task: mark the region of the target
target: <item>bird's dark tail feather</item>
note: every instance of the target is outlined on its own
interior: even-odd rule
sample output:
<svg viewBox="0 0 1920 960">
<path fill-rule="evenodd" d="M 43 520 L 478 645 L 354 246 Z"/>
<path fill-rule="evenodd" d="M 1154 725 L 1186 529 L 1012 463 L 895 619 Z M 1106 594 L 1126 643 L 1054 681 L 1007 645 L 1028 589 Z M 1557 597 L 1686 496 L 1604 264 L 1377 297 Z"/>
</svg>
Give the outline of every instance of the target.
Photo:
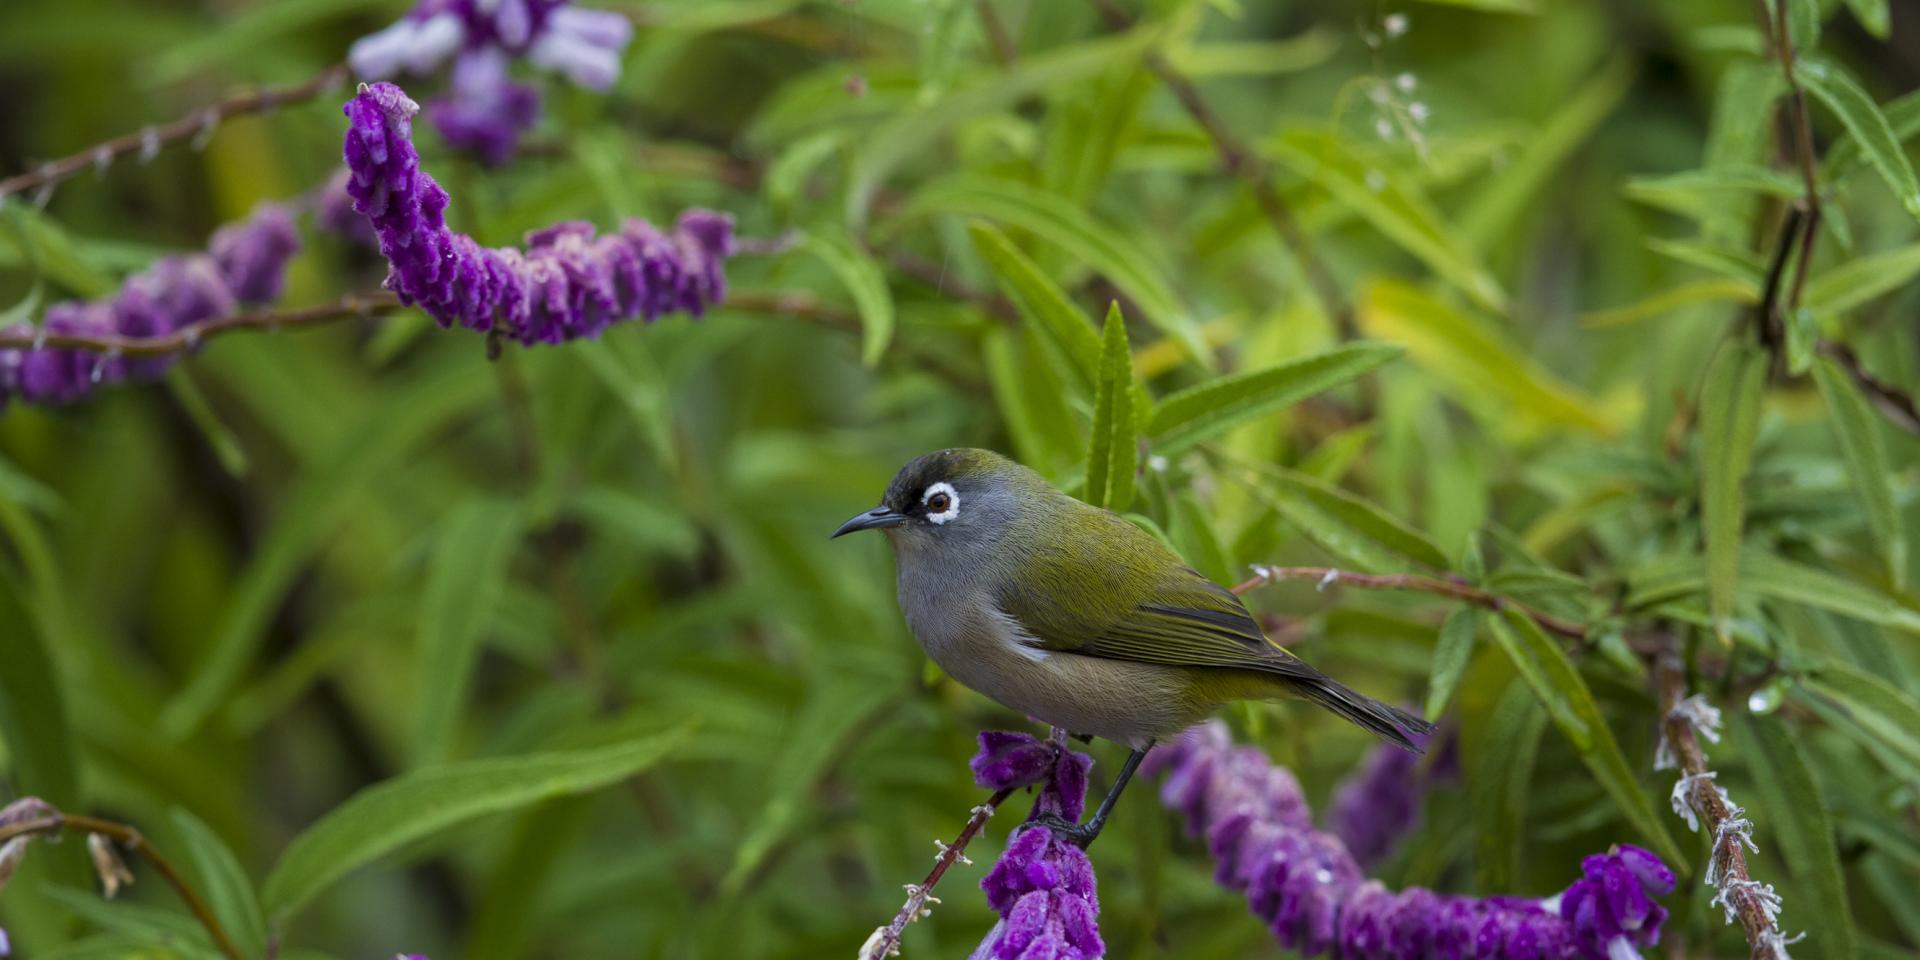
<svg viewBox="0 0 1920 960">
<path fill-rule="evenodd" d="M 1302 695 L 1383 739 L 1415 753 L 1422 753 L 1423 749 L 1408 734 L 1427 735 L 1435 729 L 1434 725 L 1405 711 L 1359 693 L 1327 677 L 1321 676 L 1298 681 L 1298 689 Z"/>
</svg>

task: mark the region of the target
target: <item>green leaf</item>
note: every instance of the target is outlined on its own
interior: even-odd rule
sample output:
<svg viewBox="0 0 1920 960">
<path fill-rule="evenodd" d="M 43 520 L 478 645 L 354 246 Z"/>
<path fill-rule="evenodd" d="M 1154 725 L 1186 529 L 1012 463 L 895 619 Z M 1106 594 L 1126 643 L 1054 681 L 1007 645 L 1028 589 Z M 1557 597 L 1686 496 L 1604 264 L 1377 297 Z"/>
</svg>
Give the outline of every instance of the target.
<svg viewBox="0 0 1920 960">
<path fill-rule="evenodd" d="M 1289 130 L 1267 142 L 1277 161 L 1326 189 L 1338 202 L 1357 213 L 1382 234 L 1428 266 L 1483 308 L 1504 313 L 1507 295 L 1468 244 L 1415 186 L 1362 160 L 1337 138 L 1318 131 Z"/>
<path fill-rule="evenodd" d="M 1763 816 L 1759 820 L 1772 837 L 1799 891 L 1797 916 L 1819 918 L 1819 922 L 1806 924 L 1807 942 L 1796 945 L 1793 952 L 1815 958 L 1853 958 L 1855 938 L 1848 895 L 1828 811 L 1829 806 L 1796 739 L 1801 735 L 1788 729 L 1779 714 L 1757 715 L 1737 710 L 1730 725 L 1752 767 L 1752 781 Z"/>
<path fill-rule="evenodd" d="M 1730 279 L 1710 279 L 1682 284 L 1628 305 L 1593 311 L 1582 316 L 1581 325 L 1591 330 L 1631 324 L 1667 313 L 1682 307 L 1703 303 L 1727 301 L 1741 303 L 1752 303 L 1758 300 L 1759 288 L 1751 281 Z"/>
<path fill-rule="evenodd" d="M 522 510 L 510 502 L 474 501 L 458 506 L 447 522 L 432 553 L 420 601 L 415 694 L 410 743 L 413 766 L 429 766 L 447 759 L 491 604 L 505 583 L 507 568 L 523 526 Z"/>
<path fill-rule="evenodd" d="M 1735 593 L 1740 571 L 1740 548 L 1745 509 L 1745 480 L 1751 464 L 1766 371 L 1766 359 L 1744 343 L 1728 343 L 1710 365 L 1702 388 L 1699 432 L 1702 520 L 1710 614 L 1722 642 L 1731 644 L 1730 619 L 1734 614 Z"/>
<path fill-rule="evenodd" d="M 223 470 L 231 477 L 244 478 L 250 470 L 250 460 L 238 436 L 218 415 L 195 380 L 184 367 L 176 367 L 167 372 L 165 384 L 176 400 L 187 413 L 189 419 L 212 449 Z"/>
<path fill-rule="evenodd" d="M 1920 244 L 1912 244 L 1863 257 L 1849 258 L 1808 281 L 1803 296 L 1804 308 L 1819 313 L 1841 313 L 1903 287 L 1920 273 Z"/>
<path fill-rule="evenodd" d="M 1818 709 L 1830 720 L 1853 728 L 1851 732 L 1866 746 L 1897 769 L 1904 767 L 1903 776 L 1912 777 L 1920 768 L 1920 701 L 1878 676 L 1839 663 L 1828 663 L 1817 670 L 1802 684 L 1803 700 Z"/>
<path fill-rule="evenodd" d="M 1650 238 L 1645 242 L 1648 249 L 1681 262 L 1723 275 L 1735 281 L 1757 287 L 1760 281 L 1763 266 L 1756 255 L 1746 251 L 1710 243 Z"/>
<path fill-rule="evenodd" d="M 1920 635 L 1920 612 L 1896 598 L 1855 581 L 1840 577 L 1821 569 L 1787 560 L 1757 549 L 1748 549 L 1740 559 L 1740 582 L 1744 588 L 1771 599 L 1802 604 Z"/>
<path fill-rule="evenodd" d="M 7 624 L 0 637 L 0 739 L 8 755 L 9 771 L 15 793 L 39 795 L 58 806 L 78 801 L 78 779 L 72 732 L 60 682 L 54 668 L 45 622 L 31 611 L 18 578 L 0 561 L 0 623 Z M 0 506 L 13 549 L 24 547 L 17 535 L 23 524 L 32 522 L 15 504 Z"/>
<path fill-rule="evenodd" d="M 297 836 L 285 851 L 265 882 L 263 899 L 269 915 L 283 919 L 348 873 L 404 846 L 476 817 L 517 809 L 548 798 L 597 790 L 649 768 L 687 738 L 691 724 L 670 731 L 599 748 L 477 760 L 423 769 L 362 789 Z"/>
<path fill-rule="evenodd" d="M 1388 514 L 1384 509 L 1364 499 L 1300 473 L 1258 464 L 1256 489 L 1265 495 L 1282 517 L 1323 548 L 1373 572 L 1391 571 L 1411 564 L 1444 570 L 1449 565 L 1445 554 L 1422 533 Z"/>
<path fill-rule="evenodd" d="M 1895 501 L 1891 471 L 1879 421 L 1843 369 L 1834 361 L 1822 356 L 1814 361 L 1812 370 L 1820 392 L 1832 415 L 1841 448 L 1849 465 L 1848 472 L 1866 510 L 1868 530 L 1879 548 L 1889 582 L 1898 590 L 1903 586 L 1907 567 L 1907 545 L 1902 519 Z"/>
<path fill-rule="evenodd" d="M 1494 637 L 1617 808 L 1649 844 L 1679 872 L 1685 872 L 1685 858 L 1652 805 L 1601 714 L 1588 687 L 1562 649 L 1522 612 L 1510 609 L 1489 620 Z"/>
<path fill-rule="evenodd" d="M 1015 303 L 1023 318 L 1040 329 L 1067 359 L 1065 374 L 1085 398 L 1090 399 L 1099 374 L 1101 342 L 1088 320 L 1053 282 L 1002 233 L 983 221 L 969 224 L 969 232 L 975 246 L 994 273 L 1000 287 Z"/>
<path fill-rule="evenodd" d="M 1024 333 L 1036 340 L 1023 350 L 1016 345 L 1019 332 L 998 328 L 987 330 L 982 341 L 983 363 L 999 412 L 1021 461 L 1051 476 L 1078 463 L 1084 445 L 1072 410 L 1064 400 L 1065 395 L 1052 371 L 1035 355 L 1046 349 L 1036 341 L 1041 335 L 1029 327 Z"/>
<path fill-rule="evenodd" d="M 869 367 L 878 363 L 892 336 L 895 324 L 893 300 L 884 273 L 871 256 L 861 249 L 845 233 L 809 233 L 801 242 L 800 248 L 814 255 L 833 272 L 852 297 L 862 323 L 862 360 Z"/>
<path fill-rule="evenodd" d="M 1093 424 L 1090 439 L 1085 495 L 1088 503 L 1117 511 L 1125 510 L 1133 501 L 1139 415 L 1135 410 L 1130 348 L 1118 302 L 1110 305 L 1104 328 L 1099 381 L 1096 390 Z"/>
<path fill-rule="evenodd" d="M 1532 780 L 1548 715 L 1524 682 L 1511 680 L 1484 723 L 1469 727 L 1462 747 L 1468 772 L 1467 787 L 1476 822 L 1476 860 L 1478 885 L 1484 889 L 1510 889 L 1519 877 L 1528 802 L 1533 793 Z"/>
<path fill-rule="evenodd" d="M 1888 0 L 1846 0 L 1846 5 L 1864 30 L 1878 40 L 1886 41 L 1890 34 L 1890 16 Z"/>
<path fill-rule="evenodd" d="M 420 444 L 435 436 L 447 423 L 498 392 L 492 378 L 471 376 L 471 369 L 450 366 L 391 395 L 338 438 L 316 466 L 297 481 L 265 537 L 231 589 L 208 648 L 200 654 L 192 679 L 160 713 L 160 729 L 176 742 L 196 731 L 244 672 L 279 601 L 311 555 L 346 516 L 366 488 Z"/>
<path fill-rule="evenodd" d="M 1834 113 L 1861 147 L 1868 160 L 1881 175 L 1894 195 L 1910 214 L 1920 218 L 1920 184 L 1888 120 L 1871 98 L 1846 71 L 1837 64 L 1823 59 L 1804 58 L 1796 75 L 1805 87 Z"/>
<path fill-rule="evenodd" d="M 1602 435 L 1618 433 L 1618 426 L 1590 399 L 1546 370 L 1501 331 L 1485 321 L 1447 305 L 1418 287 L 1395 281 L 1379 281 L 1365 289 L 1357 313 L 1361 327 L 1376 339 L 1406 346 L 1411 361 L 1434 375 L 1460 402 L 1497 424 L 1568 425 Z"/>
<path fill-rule="evenodd" d="M 253 887 L 244 869 L 227 845 L 205 824 L 186 809 L 172 809 L 171 820 L 184 845 L 199 881 L 197 888 L 244 956 L 256 957 L 265 955 L 268 933 L 266 921 Z"/>
<path fill-rule="evenodd" d="M 1557 106 L 1541 129 L 1527 138 L 1518 158 L 1505 164 L 1477 192 L 1460 217 L 1461 233 L 1468 247 L 1485 251 L 1512 228 L 1557 171 L 1612 113 L 1631 88 L 1634 73 L 1631 58 L 1618 55 L 1589 78 L 1578 83 L 1571 98 Z"/>
<path fill-rule="evenodd" d="M 957 125 L 1009 107 L 1030 96 L 1070 84 L 1136 57 L 1161 34 L 1157 26 L 1149 24 L 1124 33 L 1020 59 L 1014 68 L 994 73 L 990 80 L 961 87 L 917 109 L 899 111 L 863 141 L 857 155 L 847 198 L 847 221 L 857 226 L 864 222 L 874 194 L 903 162 L 929 147 Z"/>
<path fill-rule="evenodd" d="M 1145 320 L 1178 343 L 1190 359 L 1209 369 L 1214 363 L 1197 323 L 1151 255 L 1125 237 L 1116 227 L 1102 222 L 1069 201 L 1051 192 L 1010 180 L 963 175 L 936 182 L 915 193 L 905 216 L 945 213 L 988 218 L 1033 234 L 1105 277 L 1143 311 Z"/>
<path fill-rule="evenodd" d="M 1147 432 L 1156 451 L 1169 457 L 1247 421 L 1281 410 L 1315 394 L 1344 384 L 1399 357 L 1403 351 L 1399 347 L 1381 344 L 1357 343 L 1274 367 L 1213 378 L 1170 395 L 1156 405 Z"/>
<path fill-rule="evenodd" d="M 103 297 L 115 290 L 119 284 L 96 264 L 87 251 L 69 235 L 61 225 L 43 213 L 12 198 L 0 199 L 0 212 L 5 212 L 8 229 L 0 232 L 0 238 L 13 248 L 21 260 L 33 265 L 35 278 L 44 276 L 77 296 L 88 298 Z"/>
<path fill-rule="evenodd" d="M 1425 717 L 1434 722 L 1443 714 L 1471 658 L 1483 612 L 1477 607 L 1462 605 L 1450 611 L 1441 626 L 1432 661 Z"/>
</svg>

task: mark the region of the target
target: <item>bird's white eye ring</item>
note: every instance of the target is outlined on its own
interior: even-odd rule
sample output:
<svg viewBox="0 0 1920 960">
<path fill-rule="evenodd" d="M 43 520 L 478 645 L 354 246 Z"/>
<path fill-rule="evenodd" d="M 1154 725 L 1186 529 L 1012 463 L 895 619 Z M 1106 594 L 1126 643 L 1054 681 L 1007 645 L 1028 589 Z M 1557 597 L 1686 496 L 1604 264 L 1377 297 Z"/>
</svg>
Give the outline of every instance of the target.
<svg viewBox="0 0 1920 960">
<path fill-rule="evenodd" d="M 951 484 L 943 481 L 934 483 L 927 487 L 923 494 L 922 503 L 927 508 L 926 519 L 937 525 L 946 523 L 956 517 L 959 511 L 960 501 L 958 493 Z"/>
</svg>

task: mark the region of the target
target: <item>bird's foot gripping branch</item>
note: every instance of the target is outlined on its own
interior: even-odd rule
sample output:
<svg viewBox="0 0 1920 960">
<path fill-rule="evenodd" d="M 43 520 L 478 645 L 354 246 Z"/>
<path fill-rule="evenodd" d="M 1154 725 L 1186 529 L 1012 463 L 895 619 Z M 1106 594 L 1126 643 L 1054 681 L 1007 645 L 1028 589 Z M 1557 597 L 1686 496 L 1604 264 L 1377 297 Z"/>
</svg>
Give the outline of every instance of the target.
<svg viewBox="0 0 1920 960">
<path fill-rule="evenodd" d="M 1316 828 L 1298 781 L 1257 749 L 1234 746 L 1223 724 L 1212 721 L 1149 753 L 1141 772 L 1164 777 L 1160 799 L 1206 841 L 1220 885 L 1240 893 L 1282 946 L 1303 954 L 1372 960 L 1624 960 L 1657 943 L 1668 912 L 1655 899 L 1673 892 L 1676 877 L 1655 854 L 1626 843 L 1582 860 L 1580 878 L 1548 898 L 1452 896 L 1417 887 L 1395 892 L 1369 877 L 1339 835 Z M 1010 732 L 983 732 L 972 766 L 976 782 L 995 791 L 952 845 L 943 843 L 934 869 L 923 883 L 909 886 L 909 901 L 890 925 L 877 929 L 860 953 L 861 960 L 897 954 L 905 926 L 930 910 L 933 887 L 954 863 L 968 863 L 963 851 L 998 806 L 1019 788 L 1040 788 L 1028 821 L 1016 829 L 1000 859 L 980 884 L 1000 919 L 972 956 L 978 960 L 1092 960 L 1105 954 L 1096 923 L 1099 907 L 1092 863 L 1080 847 L 1040 824 L 1049 817 L 1077 823 L 1083 811 L 1091 759 L 1060 742 Z M 1424 787 L 1405 777 L 1393 779 L 1416 791 Z M 1392 827 L 1404 830 L 1411 818 L 1397 817 Z"/>
</svg>

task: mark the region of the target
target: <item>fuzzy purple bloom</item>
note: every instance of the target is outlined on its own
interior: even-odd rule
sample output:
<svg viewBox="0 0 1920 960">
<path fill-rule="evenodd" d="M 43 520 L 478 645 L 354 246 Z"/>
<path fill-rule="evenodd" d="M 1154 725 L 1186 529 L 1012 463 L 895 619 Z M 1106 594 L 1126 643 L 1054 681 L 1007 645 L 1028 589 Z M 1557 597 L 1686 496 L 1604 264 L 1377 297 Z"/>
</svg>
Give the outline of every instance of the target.
<svg viewBox="0 0 1920 960">
<path fill-rule="evenodd" d="M 333 234 L 355 245 L 377 250 L 379 239 L 368 219 L 354 209 L 354 200 L 347 190 L 352 174 L 343 166 L 335 172 L 321 188 L 313 203 L 314 224 L 317 229 Z"/>
<path fill-rule="evenodd" d="M 269 204 L 257 208 L 248 219 L 221 227 L 210 238 L 208 251 L 217 264 L 221 277 L 235 299 L 250 303 L 269 303 L 280 298 L 284 282 L 286 264 L 301 247 L 291 211 L 283 205 Z"/>
<path fill-rule="evenodd" d="M 1421 756 L 1386 743 L 1375 747 L 1357 770 L 1337 786 L 1327 813 L 1327 824 L 1362 866 L 1375 866 L 1417 825 L 1425 797 L 1432 781 L 1449 776 L 1455 740 L 1447 737 L 1430 769 L 1423 769 Z M 1425 746 L 1429 738 L 1416 736 L 1415 740 Z"/>
<path fill-rule="evenodd" d="M 614 322 L 640 316 L 650 322 L 665 312 L 682 311 L 698 316 L 724 296 L 723 262 L 734 250 L 731 217 L 697 209 L 683 214 L 672 232 L 662 232 L 642 219 L 627 219 L 618 232 L 597 237 L 592 225 L 570 221 L 528 234 L 526 249 L 486 248 L 445 226 L 448 193 L 419 167 L 419 157 L 411 141 L 411 120 L 419 108 L 396 85 L 380 83 L 364 87 L 343 108 L 350 120 L 344 151 L 355 209 L 370 219 L 391 269 L 386 284 L 407 304 L 418 304 L 443 325 L 503 333 L 527 345 L 594 337 Z"/>
<path fill-rule="evenodd" d="M 1002 918 L 972 956 L 976 960 L 1093 960 L 1105 954 L 1096 921 L 1099 910 L 1094 873 L 1087 855 L 1075 844 L 1056 838 L 1050 829 L 1030 822 L 1016 829 L 1005 851 L 981 883 L 989 904 Z M 1029 819 L 1049 812 L 1076 822 L 1083 812 L 1091 757 L 1024 734 L 992 731 L 980 734 L 980 752 L 971 763 L 978 783 L 997 790 L 1039 785 L 1041 789 Z"/>
<path fill-rule="evenodd" d="M 511 81 L 506 56 L 495 47 L 462 54 L 453 66 L 449 93 L 426 103 L 426 115 L 443 138 L 454 147 L 473 153 L 489 166 L 503 166 L 517 151 L 521 135 L 537 121 L 539 114 L 539 94 L 533 87 Z"/>
<path fill-rule="evenodd" d="M 1507 897 L 1476 898 L 1445 896 L 1417 887 L 1396 893 L 1367 878 L 1341 839 L 1313 828 L 1296 780 L 1254 749 L 1233 747 L 1223 726 L 1214 722 L 1150 753 L 1142 772 L 1164 773 L 1162 802 L 1187 817 L 1189 829 L 1205 837 L 1221 885 L 1244 893 L 1253 912 L 1264 920 L 1282 945 L 1309 957 L 1323 954 L 1362 960 L 1603 960 L 1655 944 L 1667 912 L 1651 899 L 1673 891 L 1673 874 L 1650 852 L 1628 845 L 1583 860 L 1582 877 L 1556 897 L 1543 900 Z"/>
<path fill-rule="evenodd" d="M 404 72 L 423 75 L 459 52 L 493 49 L 515 56 L 524 56 L 536 65 L 565 75 L 577 85 L 604 92 L 618 77 L 621 55 L 632 34 L 632 23 L 621 13 L 573 7 L 567 0 L 422 0 L 403 19 L 352 44 L 348 60 L 357 75 L 365 79 L 387 79 Z"/>
<path fill-rule="evenodd" d="M 208 252 L 163 258 L 128 279 L 117 294 L 100 300 L 59 302 L 48 307 L 40 329 L 44 334 L 154 338 L 234 313 L 241 301 L 262 303 L 277 299 L 283 287 L 286 265 L 300 245 L 288 209 L 270 204 L 259 206 L 247 220 L 221 227 L 210 240 Z M 159 378 L 175 359 L 171 356 L 127 359 L 80 350 L 31 348 L 23 350 L 0 348 L 0 407 L 14 396 L 31 403 L 56 404 L 75 402 L 100 384 Z M 29 337 L 35 332 L 25 325 L 17 325 L 4 332 Z"/>
</svg>

